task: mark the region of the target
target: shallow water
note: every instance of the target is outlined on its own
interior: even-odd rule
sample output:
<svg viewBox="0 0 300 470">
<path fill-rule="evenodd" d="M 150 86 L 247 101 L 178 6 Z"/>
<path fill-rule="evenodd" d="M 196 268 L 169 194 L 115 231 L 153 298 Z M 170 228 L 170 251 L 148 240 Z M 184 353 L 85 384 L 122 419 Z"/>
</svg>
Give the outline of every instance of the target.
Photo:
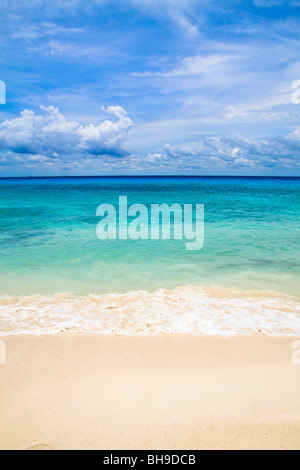
<svg viewBox="0 0 300 470">
<path fill-rule="evenodd" d="M 111 333 L 189 332 L 212 334 L 264 331 L 270 334 L 297 330 L 300 277 L 300 178 L 210 178 L 124 177 L 120 178 L 86 178 L 12 179 L 0 180 L 0 285 L 1 331 L 26 332 L 38 333 L 65 329 Z M 97 207 L 104 202 L 117 205 L 120 195 L 127 196 L 129 205 L 139 202 L 149 208 L 153 203 L 205 204 L 205 241 L 202 251 L 185 251 L 185 240 L 99 240 L 95 231 L 100 218 L 96 216 Z M 121 309 L 122 294 L 138 297 L 134 302 L 125 297 L 129 305 Z M 117 307 L 106 310 L 105 304 L 111 293 Z M 177 286 L 186 286 L 178 296 Z"/>
</svg>

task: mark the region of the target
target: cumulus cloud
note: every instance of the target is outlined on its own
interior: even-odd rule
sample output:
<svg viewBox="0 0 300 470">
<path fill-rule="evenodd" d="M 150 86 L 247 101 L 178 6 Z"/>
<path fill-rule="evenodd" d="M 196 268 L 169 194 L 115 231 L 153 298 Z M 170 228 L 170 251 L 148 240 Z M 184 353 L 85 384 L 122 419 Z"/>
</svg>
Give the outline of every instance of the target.
<svg viewBox="0 0 300 470">
<path fill-rule="evenodd" d="M 268 172 L 274 170 L 295 170 L 300 168 L 300 128 L 296 128 L 293 132 L 284 136 L 256 139 L 234 136 L 215 136 L 203 137 L 196 142 L 182 143 L 174 145 L 167 144 L 143 156 L 141 152 L 137 155 L 132 155 L 124 145 L 128 131 L 133 125 L 125 110 L 118 106 L 111 106 L 103 110 L 113 115 L 114 120 L 105 120 L 99 124 L 93 123 L 84 126 L 76 121 L 68 120 L 56 107 L 51 106 L 47 108 L 41 107 L 42 113 L 38 114 L 29 110 L 24 110 L 18 118 L 6 120 L 0 124 L 0 164 L 2 168 L 12 165 L 32 171 L 47 170 L 55 172 L 58 167 L 63 171 L 80 172 L 88 170 L 98 171 L 100 158 L 102 171 L 119 173 L 121 171 L 148 171 L 157 169 L 170 173 L 182 171 L 188 172 L 211 171 L 212 169 L 221 173 L 228 171 L 245 170 Z"/>
<path fill-rule="evenodd" d="M 60 113 L 59 109 L 52 106 L 46 107 L 41 106 L 43 113 L 39 115 L 30 110 L 24 110 L 17 119 L 6 120 L 0 124 L 0 150 L 19 155 L 37 155 L 41 157 L 66 159 L 75 155 L 100 157 L 105 155 L 116 157 L 123 157 L 130 154 L 129 150 L 123 145 L 128 131 L 133 125 L 132 121 L 127 115 L 126 111 L 121 106 L 111 106 L 104 110 L 116 118 L 115 122 L 107 120 L 98 125 L 92 123 L 83 127 L 79 122 L 69 121 Z"/>
<path fill-rule="evenodd" d="M 148 153 L 148 154 L 145 159 L 145 161 L 150 162 L 152 163 L 157 162 L 165 158 L 163 154 L 161 153 Z"/>
<path fill-rule="evenodd" d="M 198 142 L 182 145 L 170 145 L 166 144 L 164 147 L 165 154 L 169 161 L 173 161 L 176 167 L 176 162 L 185 162 L 186 165 L 202 167 L 208 166 L 213 163 L 218 166 L 227 167 L 246 166 L 260 168 L 300 168 L 300 128 L 291 133 L 283 137 L 259 139 L 255 140 L 238 137 L 207 137 Z"/>
</svg>

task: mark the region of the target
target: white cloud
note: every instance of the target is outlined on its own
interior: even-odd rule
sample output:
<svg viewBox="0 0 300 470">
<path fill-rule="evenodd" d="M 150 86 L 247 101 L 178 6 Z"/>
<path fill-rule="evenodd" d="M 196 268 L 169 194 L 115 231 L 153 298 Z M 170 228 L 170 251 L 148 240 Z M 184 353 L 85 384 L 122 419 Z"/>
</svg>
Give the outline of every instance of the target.
<svg viewBox="0 0 300 470">
<path fill-rule="evenodd" d="M 234 148 L 232 151 L 232 155 L 235 156 L 240 152 L 240 148 Z"/>
<path fill-rule="evenodd" d="M 213 55 L 203 56 L 199 55 L 191 57 L 187 57 L 183 59 L 182 64 L 179 68 L 174 69 L 173 71 L 164 73 L 163 76 L 185 76 L 194 75 L 209 74 L 213 73 L 220 72 L 228 62 L 230 60 L 234 58 L 230 55 L 218 54 L 211 54 Z"/>
<path fill-rule="evenodd" d="M 77 35 L 82 33 L 86 30 L 83 28 L 78 28 L 62 26 L 58 24 L 51 22 L 43 22 L 39 24 L 28 24 L 25 26 L 20 26 L 15 29 L 12 34 L 12 37 L 29 41 L 55 36 L 60 35 L 58 36 Z"/>
<path fill-rule="evenodd" d="M 65 159 L 77 155 L 88 156 L 86 155 L 101 156 L 105 155 L 121 157 L 131 154 L 124 145 L 126 134 L 133 124 L 124 109 L 118 106 L 111 106 L 104 110 L 117 118 L 115 122 L 107 120 L 98 125 L 92 123 L 86 126 L 81 125 L 75 121 L 68 121 L 60 112 L 58 108 L 50 106 L 47 108 L 41 107 L 44 114 L 38 115 L 29 110 L 24 110 L 18 118 L 6 120 L 0 124 L 0 150 L 20 155 L 38 155 L 42 157 Z"/>
<path fill-rule="evenodd" d="M 144 72 L 133 72 L 129 75 L 139 77 L 155 76 L 168 77 L 175 77 L 196 76 L 213 74 L 217 74 L 223 71 L 225 67 L 229 65 L 230 61 L 239 58 L 228 54 L 212 54 L 207 56 L 201 55 L 191 56 L 183 58 L 178 66 L 168 71 L 156 71 L 152 72 L 148 71 Z"/>
<path fill-rule="evenodd" d="M 183 5 L 181 5 L 181 7 L 179 2 L 175 3 L 169 1 L 169 8 L 168 8 L 170 16 L 184 32 L 185 34 L 190 36 L 195 38 L 198 34 L 198 26 L 191 21 L 188 17 Z"/>
<path fill-rule="evenodd" d="M 198 25 L 195 21 L 190 12 L 192 11 L 193 4 L 193 0 L 181 0 L 180 2 L 177 0 L 130 0 L 130 2 L 138 8 L 146 12 L 150 15 L 157 17 L 170 18 L 186 36 L 195 37 L 198 35 Z"/>
<path fill-rule="evenodd" d="M 225 112 L 224 119 L 230 121 L 248 121 L 250 118 L 250 114 L 243 109 L 239 108 L 235 106 L 227 106 L 225 110 Z"/>
<path fill-rule="evenodd" d="M 255 167 L 259 169 L 266 168 L 289 168 L 294 169 L 300 167 L 300 127 L 292 133 L 282 137 L 259 139 L 255 140 L 238 137 L 207 137 L 198 142 L 181 145 L 164 145 L 165 154 L 169 161 L 173 161 L 174 167 L 181 163 L 185 162 L 186 167 L 208 167 L 213 163 L 213 165 L 231 167 L 242 166 Z"/>
<path fill-rule="evenodd" d="M 155 162 L 157 162 L 165 158 L 163 154 L 161 153 L 157 153 L 151 154 L 153 153 L 148 153 L 148 154 L 145 160 L 152 163 Z"/>
</svg>

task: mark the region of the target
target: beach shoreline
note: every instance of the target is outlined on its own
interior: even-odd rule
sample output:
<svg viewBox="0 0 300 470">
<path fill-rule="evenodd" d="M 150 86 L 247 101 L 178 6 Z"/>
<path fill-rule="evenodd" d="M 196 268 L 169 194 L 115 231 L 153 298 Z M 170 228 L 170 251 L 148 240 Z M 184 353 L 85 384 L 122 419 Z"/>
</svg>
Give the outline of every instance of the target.
<svg viewBox="0 0 300 470">
<path fill-rule="evenodd" d="M 62 333 L 48 336 L 9 336 L 0 338 L 6 349 L 6 364 L 0 365 L 0 449 L 103 449 L 107 450 L 138 449 L 150 450 L 155 449 L 300 449 L 300 366 L 293 362 L 293 345 L 300 337 L 252 336 L 233 336 L 229 337 L 185 335 L 127 336 L 109 336 L 79 333 Z"/>
<path fill-rule="evenodd" d="M 58 293 L 50 295 L 0 296 L 0 336 L 29 334 L 38 335 L 49 335 L 63 332 L 74 333 L 91 333 L 108 335 L 145 336 L 168 334 L 214 335 L 219 336 L 245 335 L 300 336 L 300 299 L 278 292 L 257 290 L 242 290 L 235 288 L 226 288 L 218 286 L 189 286 L 185 285 L 170 289 L 161 288 L 152 292 L 132 290 L 123 294 L 117 293 L 78 295 L 67 293 Z"/>
</svg>

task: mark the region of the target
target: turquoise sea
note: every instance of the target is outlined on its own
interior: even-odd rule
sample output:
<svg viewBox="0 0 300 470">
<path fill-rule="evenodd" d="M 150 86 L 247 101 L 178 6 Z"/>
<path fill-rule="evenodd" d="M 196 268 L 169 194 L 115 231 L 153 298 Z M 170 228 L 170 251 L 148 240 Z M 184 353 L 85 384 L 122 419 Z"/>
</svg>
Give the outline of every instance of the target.
<svg viewBox="0 0 300 470">
<path fill-rule="evenodd" d="M 32 178 L 0 179 L 0 334 L 30 333 L 35 334 L 55 333 L 59 331 L 94 331 L 105 334 L 153 334 L 162 332 L 208 334 L 300 334 L 300 178 L 181 177 L 84 177 L 80 178 Z M 205 241 L 200 251 L 187 251 L 183 240 L 99 240 L 95 231 L 100 218 L 96 216 L 97 207 L 104 202 L 118 206 L 119 196 L 127 196 L 129 205 L 138 203 L 150 208 L 151 204 L 204 204 L 205 218 Z"/>
</svg>

